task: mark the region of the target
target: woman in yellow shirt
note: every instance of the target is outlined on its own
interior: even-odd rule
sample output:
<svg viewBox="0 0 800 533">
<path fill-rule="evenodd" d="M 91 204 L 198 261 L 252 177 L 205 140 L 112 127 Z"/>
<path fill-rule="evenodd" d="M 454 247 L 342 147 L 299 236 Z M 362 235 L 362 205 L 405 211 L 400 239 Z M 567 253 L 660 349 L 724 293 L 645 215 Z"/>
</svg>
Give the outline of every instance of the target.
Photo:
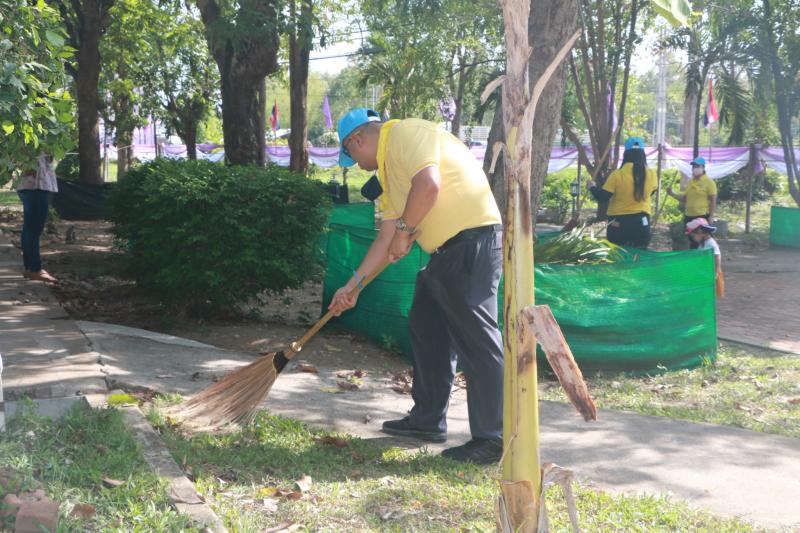
<svg viewBox="0 0 800 533">
<path fill-rule="evenodd" d="M 684 194 L 677 194 L 668 188 L 667 193 L 674 198 L 680 201 L 685 201 L 684 225 L 695 219 L 704 218 L 709 224 L 713 224 L 714 213 L 716 208 L 717 192 L 716 184 L 705 172 L 706 160 L 702 157 L 697 157 L 691 162 L 692 168 L 692 177 Z M 698 248 L 698 243 L 690 238 L 689 242 L 692 249 Z"/>
<path fill-rule="evenodd" d="M 591 180 L 586 184 L 596 200 L 609 202 L 608 212 L 609 222 L 607 229 L 607 240 L 618 245 L 644 249 L 648 248 L 651 238 L 650 216 L 651 212 L 651 195 L 657 188 L 657 178 L 655 172 L 647 168 L 643 138 L 633 137 L 626 140 L 622 166 L 610 174 L 601 189 Z"/>
</svg>

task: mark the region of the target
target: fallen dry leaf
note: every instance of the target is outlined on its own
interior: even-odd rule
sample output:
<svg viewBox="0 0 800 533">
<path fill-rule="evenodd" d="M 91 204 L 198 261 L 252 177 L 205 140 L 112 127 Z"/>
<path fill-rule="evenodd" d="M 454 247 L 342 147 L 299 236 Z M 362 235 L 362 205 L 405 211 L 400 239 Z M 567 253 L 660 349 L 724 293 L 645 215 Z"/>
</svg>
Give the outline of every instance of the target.
<svg viewBox="0 0 800 533">
<path fill-rule="evenodd" d="M 788 403 L 791 404 L 795 405 L 800 404 L 800 397 L 795 397 L 797 398 L 792 398 L 788 399 Z"/>
<path fill-rule="evenodd" d="M 357 369 L 353 371 L 353 376 L 357 378 L 362 378 L 366 376 L 367 375 L 367 371 L 362 369 Z"/>
<path fill-rule="evenodd" d="M 298 487 L 301 492 L 307 492 L 310 490 L 312 483 L 312 478 L 306 474 L 299 479 L 295 481 L 296 486 Z"/>
<path fill-rule="evenodd" d="M 105 487 L 110 488 L 115 488 L 120 486 L 124 483 L 121 481 L 105 477 L 103 478 L 102 479 L 102 483 Z"/>
<path fill-rule="evenodd" d="M 363 476 L 362 472 L 359 470 L 352 470 L 348 475 L 349 480 L 350 479 L 357 480 L 362 478 Z"/>
<path fill-rule="evenodd" d="M 463 372 L 458 372 L 455 376 L 454 380 L 454 384 L 457 388 L 466 389 L 467 385 L 466 380 L 466 378 Z"/>
<path fill-rule="evenodd" d="M 401 384 L 396 384 L 392 386 L 392 390 L 398 393 L 403 394 L 410 394 L 412 390 L 412 388 L 411 384 L 407 383 L 403 383 Z"/>
<path fill-rule="evenodd" d="M 89 504 L 85 504 L 79 503 L 74 506 L 70 514 L 70 517 L 80 520 L 88 520 L 92 518 L 96 513 L 96 509 L 94 505 Z"/>
<path fill-rule="evenodd" d="M 328 435 L 318 438 L 314 438 L 315 442 L 325 445 L 331 445 L 340 448 L 348 447 L 348 443 L 344 439 L 337 437 Z"/>
<path fill-rule="evenodd" d="M 362 462 L 364 461 L 364 457 L 356 451 L 354 449 L 351 453 L 351 455 L 352 459 L 357 462 Z"/>
<path fill-rule="evenodd" d="M 299 500 L 303 497 L 302 492 L 284 489 L 279 489 L 276 493 L 276 495 L 286 499 L 294 501 Z"/>
<path fill-rule="evenodd" d="M 318 374 L 318 369 L 313 365 L 309 363 L 300 363 L 297 365 L 297 369 L 301 372 Z"/>
<path fill-rule="evenodd" d="M 326 393 L 335 394 L 342 392 L 341 388 L 335 387 L 321 387 L 319 390 Z"/>
<path fill-rule="evenodd" d="M 334 346 L 330 344 L 325 344 L 324 348 L 325 348 L 326 351 L 340 352 L 343 351 L 342 349 Z"/>
<path fill-rule="evenodd" d="M 341 389 L 347 391 L 359 390 L 362 387 L 356 382 L 348 380 L 337 380 L 337 386 Z"/>
</svg>

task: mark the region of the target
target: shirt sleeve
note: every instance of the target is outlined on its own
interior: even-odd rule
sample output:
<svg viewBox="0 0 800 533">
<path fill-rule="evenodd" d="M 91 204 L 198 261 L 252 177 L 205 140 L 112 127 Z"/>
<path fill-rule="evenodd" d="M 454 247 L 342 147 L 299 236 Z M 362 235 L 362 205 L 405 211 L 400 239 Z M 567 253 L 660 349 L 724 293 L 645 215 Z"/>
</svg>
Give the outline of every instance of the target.
<svg viewBox="0 0 800 533">
<path fill-rule="evenodd" d="M 708 186 L 707 188 L 709 197 L 710 196 L 716 196 L 717 194 L 717 186 L 715 182 L 710 178 L 708 178 Z"/>
<path fill-rule="evenodd" d="M 608 177 L 602 188 L 604 190 L 614 195 L 616 189 L 619 172 L 614 170 Z"/>
<path fill-rule="evenodd" d="M 721 258 L 721 252 L 720 248 L 718 244 L 715 239 L 710 239 L 710 243 L 713 250 L 713 252 L 715 256 L 720 256 Z"/>
</svg>

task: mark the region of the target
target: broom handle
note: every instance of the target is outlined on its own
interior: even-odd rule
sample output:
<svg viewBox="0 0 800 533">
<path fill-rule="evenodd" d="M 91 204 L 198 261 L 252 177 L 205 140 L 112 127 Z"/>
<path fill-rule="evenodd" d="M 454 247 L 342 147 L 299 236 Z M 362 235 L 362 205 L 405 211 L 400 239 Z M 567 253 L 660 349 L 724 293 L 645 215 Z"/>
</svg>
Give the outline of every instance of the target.
<svg viewBox="0 0 800 533">
<path fill-rule="evenodd" d="M 297 341 L 291 344 L 290 349 L 284 352 L 287 359 L 291 359 L 297 353 L 301 350 L 305 343 L 307 343 L 334 315 L 333 310 L 330 310 L 321 318 Z M 362 281 L 362 288 L 356 287 L 349 292 L 350 297 L 357 295 L 368 284 L 381 274 L 391 263 L 387 260 Z"/>
</svg>

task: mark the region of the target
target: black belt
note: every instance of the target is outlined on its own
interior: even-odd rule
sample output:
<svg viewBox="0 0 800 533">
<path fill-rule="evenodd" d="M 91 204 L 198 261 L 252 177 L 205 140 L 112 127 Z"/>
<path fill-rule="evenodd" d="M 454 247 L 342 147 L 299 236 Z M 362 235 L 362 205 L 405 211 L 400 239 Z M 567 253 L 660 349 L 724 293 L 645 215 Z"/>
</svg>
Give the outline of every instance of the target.
<svg viewBox="0 0 800 533">
<path fill-rule="evenodd" d="M 492 233 L 498 231 L 502 231 L 503 227 L 501 224 L 490 225 L 463 230 L 448 240 L 437 249 L 440 251 L 464 241 L 471 237 L 482 234 Z"/>
</svg>

